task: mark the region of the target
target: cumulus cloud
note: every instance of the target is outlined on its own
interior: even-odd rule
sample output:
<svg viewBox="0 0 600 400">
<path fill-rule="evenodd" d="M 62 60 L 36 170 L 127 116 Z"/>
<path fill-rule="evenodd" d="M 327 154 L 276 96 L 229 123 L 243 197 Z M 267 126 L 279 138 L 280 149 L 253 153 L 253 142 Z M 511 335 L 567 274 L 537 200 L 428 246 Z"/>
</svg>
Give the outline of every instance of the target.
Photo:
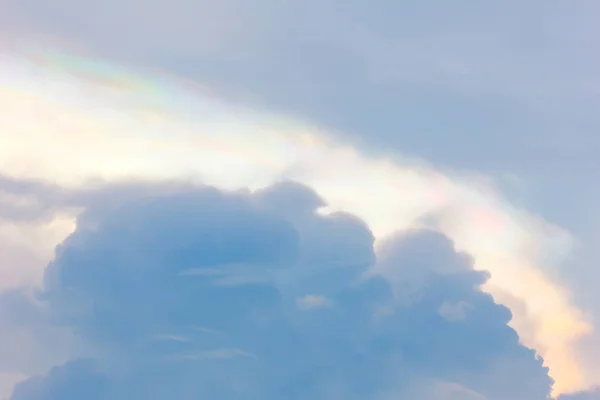
<svg viewBox="0 0 600 400">
<path fill-rule="evenodd" d="M 97 55 L 196 79 L 214 91 L 251 105 L 323 126 L 364 150 L 418 156 L 438 165 L 494 173 L 517 201 L 594 243 L 598 236 L 597 206 L 600 194 L 595 185 L 600 143 L 595 133 L 600 125 L 596 109 L 599 75 L 596 43 L 599 10 L 596 2 L 563 3 L 504 1 L 499 4 L 441 4 L 437 2 L 421 2 L 417 5 L 381 1 L 340 5 L 331 1 L 307 1 L 281 4 L 270 0 L 255 1 L 250 9 L 240 0 L 202 1 L 154 1 L 151 8 L 137 0 L 105 0 L 100 7 L 83 2 L 63 0 L 59 8 L 43 0 L 1 0 L 1 26 L 19 37 L 34 37 L 39 47 L 50 47 L 45 35 L 57 37 L 60 44 Z M 573 286 L 578 303 L 600 314 L 593 284 L 600 277 L 588 264 L 598 258 L 597 249 L 592 245 L 583 247 L 559 276 Z M 128 87 L 128 82 L 101 81 L 114 88 Z"/>
<path fill-rule="evenodd" d="M 158 190 L 164 195 L 185 192 L 189 184 L 166 184 L 159 190 L 151 184 L 124 185 L 98 190 L 98 179 L 112 182 L 124 179 L 190 179 L 229 189 L 259 188 L 283 178 L 294 178 L 318 190 L 324 199 L 298 193 L 291 197 L 278 195 L 295 189 L 270 188 L 263 199 L 280 218 L 292 221 L 297 230 L 330 232 L 326 247 L 313 245 L 302 256 L 306 267 L 282 275 L 274 264 L 252 270 L 245 261 L 230 262 L 217 268 L 188 267 L 177 276 L 209 280 L 216 286 L 229 289 L 276 280 L 278 287 L 290 295 L 290 306 L 298 311 L 298 301 L 310 296 L 327 298 L 332 306 L 306 313 L 315 314 L 338 304 L 336 298 L 322 294 L 336 280 L 347 279 L 348 270 L 332 270 L 317 276 L 314 270 L 326 259 L 332 266 L 350 262 L 343 252 L 336 251 L 340 232 L 351 231 L 357 235 L 351 247 L 361 253 L 349 258 L 356 268 L 374 258 L 360 219 L 337 213 L 327 225 L 309 217 L 317 206 L 323 215 L 344 209 L 366 222 L 380 245 L 387 234 L 405 228 L 426 212 L 441 218 L 440 229 L 452 238 L 457 248 L 474 256 L 474 268 L 493 273 L 483 288 L 516 312 L 511 325 L 519 331 L 522 342 L 543 354 L 559 392 L 586 387 L 593 378 L 586 376 L 575 343 L 592 330 L 587 318 L 571 301 L 569 294 L 552 272 L 571 246 L 571 235 L 510 206 L 484 178 L 445 173 L 413 160 L 381 158 L 366 154 L 364 149 L 328 139 L 331 135 L 316 128 L 217 101 L 211 94 L 181 86 L 182 81 L 158 74 L 142 75 L 123 70 L 114 64 L 52 51 L 44 51 L 0 58 L 3 79 L 0 104 L 5 116 L 0 122 L 9 135 L 0 135 L 0 170 L 7 175 L 1 186 L 0 214 L 10 227 L 9 239 L 29 250 L 42 242 L 46 258 L 36 252 L 30 263 L 42 271 L 40 260 L 50 257 L 49 247 L 74 229 L 71 219 L 80 209 L 94 208 L 78 220 L 78 230 L 95 228 L 101 215 L 110 216 L 121 201 Z M 429 278 L 417 270 L 388 274 L 397 301 L 409 305 L 420 298 Z M 10 277 L 8 287 L 24 280 L 15 271 L 22 269 L 11 266 L 2 274 Z M 423 261 L 422 269 L 433 268 L 439 273 L 449 273 L 435 260 Z M 188 337 L 162 329 L 152 337 Z M 41 179 L 67 185 L 68 189 L 21 178 Z M 13 250 L 10 264 L 19 265 L 24 254 Z M 305 240 L 326 241 L 323 235 L 305 234 Z M 59 234 L 45 228 L 59 219 Z M 452 246 L 440 244 L 446 255 L 456 253 Z M 440 305 L 435 312 L 448 311 L 447 304 L 461 304 L 454 301 Z M 311 291 L 301 290 L 297 282 L 304 282 Z M 224 345 L 221 350 L 244 349 Z M 386 269 L 385 253 L 379 268 Z M 64 211 L 67 215 L 64 221 L 56 215 Z M 200 351 L 182 358 L 200 357 Z M 407 253 L 415 251 L 407 240 Z"/>
<path fill-rule="evenodd" d="M 100 203 L 88 206 L 79 219 L 75 232 L 60 245 L 33 300 L 19 290 L 1 301 L 2 308 L 26 316 L 13 322 L 22 330 L 38 328 L 65 330 L 71 339 L 52 368 L 17 385 L 11 400 L 132 399 L 200 398 L 229 399 L 407 399 L 416 397 L 429 400 L 460 398 L 498 400 L 546 400 L 553 382 L 534 351 L 523 346 L 514 330 L 507 326 L 512 314 L 480 289 L 489 274 L 474 270 L 471 258 L 455 250 L 451 240 L 434 230 L 414 229 L 387 240 L 385 258 L 377 259 L 373 249 L 374 238 L 366 224 L 352 215 L 341 213 L 325 215 L 316 211 L 325 202 L 310 188 L 289 181 L 258 191 L 225 192 L 209 187 L 191 187 L 178 193 L 150 192 L 120 199 L 108 212 Z M 439 312 L 450 304 L 469 304 L 467 318 L 449 319 Z M 400 301 L 408 289 L 410 301 Z"/>
<path fill-rule="evenodd" d="M 189 187 L 185 177 L 224 188 L 260 188 L 283 177 L 293 178 L 318 190 L 324 199 L 304 200 L 317 207 L 327 203 L 319 212 L 347 211 L 365 220 L 379 243 L 384 236 L 410 225 L 424 213 L 441 214 L 440 229 L 453 238 L 458 248 L 475 256 L 475 268 L 494 272 L 484 288 L 517 312 L 511 325 L 520 332 L 522 342 L 543 354 L 559 391 L 583 388 L 588 384 L 575 343 L 592 329 L 578 308 L 572 305 L 568 294 L 548 272 L 570 247 L 570 235 L 512 207 L 483 179 L 445 175 L 422 163 L 368 157 L 358 149 L 324 138 L 319 130 L 242 110 L 181 87 L 176 80 L 164 81 L 158 76 L 136 76 L 111 64 L 52 52 L 24 56 L 0 65 L 9 78 L 3 84 L 10 90 L 0 93 L 0 101 L 8 116 L 0 121 L 12 135 L 0 135 L 0 168 L 6 175 L 0 188 L 5 198 L 0 214 L 14 226 L 20 245 L 37 256 L 26 270 L 21 267 L 20 252 L 14 250 L 13 261 L 3 273 L 8 276 L 7 285 L 36 279 L 32 272 L 23 277 L 21 271 L 41 272 L 53 246 L 73 230 L 72 214 L 92 204 L 98 212 L 110 212 L 118 201 L 158 189 L 152 184 L 114 185 L 122 179 L 179 179 L 180 183 L 161 183 L 162 193 L 175 193 Z M 264 281 L 271 271 L 249 274 L 242 263 L 233 263 L 216 271 L 191 268 L 180 274 L 214 274 L 220 285 L 229 286 L 249 281 Z M 155 101 L 164 121 L 152 124 L 142 118 L 140 112 Z M 312 220 L 301 217 L 311 208 L 296 200 L 288 206 L 298 214 L 287 212 L 299 225 Z M 51 224 L 58 225 L 57 234 L 47 235 Z M 43 258 L 33 238 L 41 237 Z M 345 223 L 338 223 L 335 229 L 356 229 Z M 101 182 L 110 182 L 111 190 L 105 191 Z M 33 109 L 41 118 L 28 118 Z M 275 192 L 269 201 L 279 201 Z M 545 307 L 537 306 L 541 296 Z M 25 178 L 55 182 L 50 184 Z"/>
</svg>

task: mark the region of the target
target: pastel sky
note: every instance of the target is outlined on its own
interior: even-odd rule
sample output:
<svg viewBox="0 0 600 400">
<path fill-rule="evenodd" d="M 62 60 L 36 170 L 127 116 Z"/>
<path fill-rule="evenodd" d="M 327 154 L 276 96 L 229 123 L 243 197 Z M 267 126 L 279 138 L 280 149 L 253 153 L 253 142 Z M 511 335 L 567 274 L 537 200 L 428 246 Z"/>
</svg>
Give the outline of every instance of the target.
<svg viewBox="0 0 600 400">
<path fill-rule="evenodd" d="M 600 236 L 597 174 L 600 149 L 598 31 L 600 8 L 595 2 L 506 2 L 497 3 L 277 1 L 135 0 L 76 1 L 0 0 L 0 400 L 158 399 L 489 400 L 600 400 L 600 303 L 597 241 Z"/>
</svg>

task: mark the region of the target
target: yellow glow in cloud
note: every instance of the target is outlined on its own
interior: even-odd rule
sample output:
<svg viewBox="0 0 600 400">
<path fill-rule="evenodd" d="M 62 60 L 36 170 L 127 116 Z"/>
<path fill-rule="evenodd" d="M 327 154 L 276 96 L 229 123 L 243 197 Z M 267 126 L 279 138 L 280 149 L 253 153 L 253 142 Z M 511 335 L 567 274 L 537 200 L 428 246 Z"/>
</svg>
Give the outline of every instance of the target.
<svg viewBox="0 0 600 400">
<path fill-rule="evenodd" d="M 585 366 L 581 364 L 577 352 L 573 349 L 579 340 L 593 331 L 587 315 L 569 303 L 568 293 L 543 274 L 541 267 L 552 267 L 538 259 L 552 246 L 555 253 L 559 243 L 563 243 L 563 252 L 568 248 L 569 238 L 566 234 L 543 222 L 514 210 L 497 208 L 483 211 L 479 209 L 456 210 L 442 221 L 443 228 L 455 241 L 457 248 L 467 251 L 474 257 L 476 268 L 489 271 L 494 275 L 483 288 L 495 296 L 495 300 L 510 308 L 515 316 L 511 324 L 517 331 L 523 343 L 533 347 L 543 356 L 552 376 L 556 381 L 553 388 L 554 396 L 592 385 L 596 381 L 587 375 Z M 466 224 L 461 221 L 471 221 Z"/>
<path fill-rule="evenodd" d="M 56 68 L 55 61 L 33 62 L 25 57 L 0 57 L 0 173 L 19 178 L 41 179 L 69 186 L 78 186 L 95 179 L 110 181 L 139 178 L 162 179 L 194 179 L 223 188 L 260 188 L 280 179 L 295 179 L 316 189 L 328 202 L 328 210 L 343 210 L 356 214 L 367 222 L 378 239 L 409 226 L 418 218 L 430 212 L 442 212 L 441 229 L 456 241 L 457 247 L 474 255 L 477 268 L 491 271 L 492 277 L 485 289 L 509 306 L 515 298 L 523 308 L 512 307 L 515 317 L 512 323 L 526 345 L 536 348 L 544 357 L 554 379 L 556 393 L 581 389 L 592 383 L 584 374 L 575 349 L 576 342 L 591 330 L 582 312 L 569 303 L 568 294 L 539 269 L 561 259 L 540 259 L 557 237 L 566 239 L 564 251 L 568 251 L 568 235 L 551 226 L 532 223 L 533 218 L 510 208 L 489 188 L 467 178 L 450 177 L 425 166 L 366 157 L 356 149 L 329 140 L 317 130 L 229 106 L 168 82 L 157 83 L 137 76 L 134 86 L 121 76 L 104 76 L 121 72 L 92 65 L 62 60 L 64 69 Z M 61 237 L 47 237 L 44 246 L 53 246 L 74 228 L 62 219 Z M 152 92 L 152 102 L 145 96 Z"/>
</svg>

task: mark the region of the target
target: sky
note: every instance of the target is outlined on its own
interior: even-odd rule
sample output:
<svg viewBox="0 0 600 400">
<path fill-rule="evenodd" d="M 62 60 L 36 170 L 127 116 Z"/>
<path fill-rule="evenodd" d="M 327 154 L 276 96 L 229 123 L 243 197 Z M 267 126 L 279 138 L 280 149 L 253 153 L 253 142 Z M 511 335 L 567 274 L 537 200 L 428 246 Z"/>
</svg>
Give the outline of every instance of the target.
<svg viewBox="0 0 600 400">
<path fill-rule="evenodd" d="M 0 0 L 0 277 L 0 400 L 240 399 L 418 400 L 600 400 L 600 308 L 597 240 L 600 236 L 596 174 L 600 141 L 597 111 L 600 76 L 597 59 L 600 7 L 591 1 L 473 3 L 401 2 L 271 1 L 107 0 L 98 4 L 86 1 Z"/>
</svg>

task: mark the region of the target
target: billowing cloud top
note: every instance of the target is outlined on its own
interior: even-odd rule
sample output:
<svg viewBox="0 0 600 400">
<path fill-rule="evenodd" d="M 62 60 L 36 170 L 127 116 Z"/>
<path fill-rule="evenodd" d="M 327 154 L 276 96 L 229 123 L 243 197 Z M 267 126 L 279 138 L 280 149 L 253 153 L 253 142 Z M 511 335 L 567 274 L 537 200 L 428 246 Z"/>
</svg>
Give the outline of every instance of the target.
<svg viewBox="0 0 600 400">
<path fill-rule="evenodd" d="M 376 262 L 373 246 L 374 237 L 363 221 L 349 214 L 336 213 L 325 216 L 315 213 L 321 201 L 312 190 L 294 183 L 283 183 L 255 192 L 222 192 L 212 188 L 190 188 L 179 193 L 128 198 L 108 211 L 91 207 L 79 218 L 77 230 L 61 245 L 45 273 L 43 287 L 35 297 L 46 305 L 40 312 L 50 323 L 70 329 L 81 341 L 82 357 L 51 369 L 45 376 L 32 378 L 16 386 L 12 400 L 192 398 L 239 399 L 271 398 L 374 399 L 402 398 L 545 399 L 551 390 L 551 380 L 535 352 L 520 345 L 516 333 L 506 325 L 512 315 L 479 289 L 489 275 L 473 270 L 471 258 L 456 251 L 448 237 L 434 231 L 418 228 L 387 240 L 386 257 L 377 262 L 396 270 L 395 280 L 410 282 L 418 275 L 418 295 L 402 305 L 397 304 L 392 286 L 379 275 L 365 275 Z M 17 316 L 32 313 L 33 305 L 22 299 L 11 311 Z M 463 306 L 459 318 L 444 310 Z"/>
</svg>

